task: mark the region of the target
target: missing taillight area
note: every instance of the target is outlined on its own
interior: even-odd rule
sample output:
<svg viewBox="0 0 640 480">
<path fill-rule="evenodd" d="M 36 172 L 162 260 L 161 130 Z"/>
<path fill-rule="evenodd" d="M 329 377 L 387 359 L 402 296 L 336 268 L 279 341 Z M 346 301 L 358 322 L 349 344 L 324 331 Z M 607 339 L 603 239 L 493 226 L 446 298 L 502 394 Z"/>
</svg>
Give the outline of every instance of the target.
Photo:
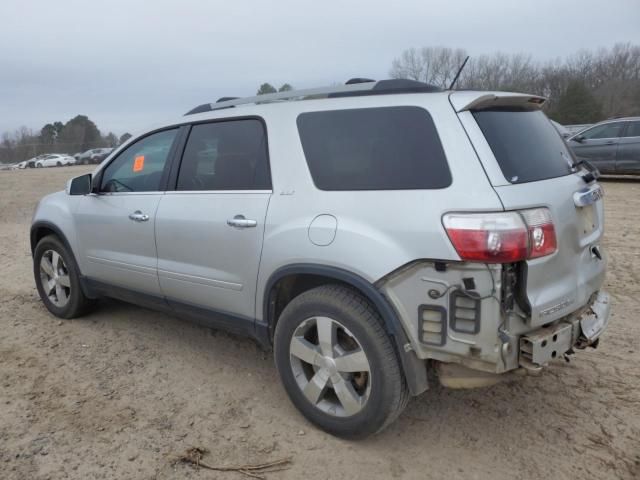
<svg viewBox="0 0 640 480">
<path fill-rule="evenodd" d="M 453 213 L 445 214 L 443 218 L 443 224 L 454 247 L 462 260 L 468 261 L 494 263 L 511 263 L 551 255 L 557 250 L 557 244 L 554 225 L 549 211 L 546 207 L 519 211 L 482 213 Z"/>
</svg>

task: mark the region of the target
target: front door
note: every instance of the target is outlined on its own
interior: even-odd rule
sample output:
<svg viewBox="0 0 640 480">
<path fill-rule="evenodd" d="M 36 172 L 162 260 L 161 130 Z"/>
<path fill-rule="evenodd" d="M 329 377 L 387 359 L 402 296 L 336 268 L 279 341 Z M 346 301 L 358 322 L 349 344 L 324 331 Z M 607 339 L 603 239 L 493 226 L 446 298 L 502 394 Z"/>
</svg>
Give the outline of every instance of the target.
<svg viewBox="0 0 640 480">
<path fill-rule="evenodd" d="M 271 190 L 265 130 L 261 121 L 254 119 L 241 119 L 199 124 L 192 127 L 187 140 L 174 191 L 165 193 L 159 204 L 156 220 L 156 237 L 158 252 L 158 270 L 161 289 L 174 309 L 192 308 L 229 314 L 252 321 L 255 315 L 255 292 L 266 216 Z M 233 330 L 235 325 L 226 325 Z"/>
<path fill-rule="evenodd" d="M 154 295 L 161 295 L 157 273 L 157 255 L 155 241 L 155 215 L 166 184 L 168 160 L 176 136 L 177 128 L 151 134 L 134 143 L 111 161 L 94 180 L 100 183 L 97 192 L 86 196 L 81 199 L 75 214 L 77 229 L 81 270 L 86 277 L 109 285 Z"/>
<path fill-rule="evenodd" d="M 610 122 L 593 127 L 572 138 L 569 142 L 569 144 L 578 159 L 588 161 L 598 168 L 602 173 L 615 173 L 616 169 L 616 155 L 620 136 L 624 127 L 624 122 Z"/>
</svg>

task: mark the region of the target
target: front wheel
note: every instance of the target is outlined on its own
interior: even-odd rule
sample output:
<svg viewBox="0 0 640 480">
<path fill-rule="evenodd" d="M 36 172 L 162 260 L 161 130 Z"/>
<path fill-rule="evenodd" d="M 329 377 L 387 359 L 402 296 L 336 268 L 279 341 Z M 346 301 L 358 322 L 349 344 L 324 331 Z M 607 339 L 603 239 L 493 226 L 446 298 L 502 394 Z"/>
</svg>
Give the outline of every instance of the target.
<svg viewBox="0 0 640 480">
<path fill-rule="evenodd" d="M 274 340 L 274 350 L 276 365 L 283 384 L 293 403 L 307 419 L 331 434 L 347 438 L 362 438 L 380 431 L 401 413 L 408 401 L 408 390 L 391 339 L 384 328 L 382 319 L 366 299 L 352 289 L 337 285 L 327 285 L 312 289 L 299 295 L 286 306 L 277 323 Z"/>
<path fill-rule="evenodd" d="M 55 316 L 68 319 L 80 316 L 89 310 L 93 302 L 85 296 L 81 288 L 79 270 L 74 258 L 57 236 L 49 235 L 39 241 L 34 252 L 34 276 L 38 292 L 46 308 Z"/>
<path fill-rule="evenodd" d="M 37 169 L 38 168 L 42 168 L 44 166 L 41 164 L 36 164 Z"/>
</svg>

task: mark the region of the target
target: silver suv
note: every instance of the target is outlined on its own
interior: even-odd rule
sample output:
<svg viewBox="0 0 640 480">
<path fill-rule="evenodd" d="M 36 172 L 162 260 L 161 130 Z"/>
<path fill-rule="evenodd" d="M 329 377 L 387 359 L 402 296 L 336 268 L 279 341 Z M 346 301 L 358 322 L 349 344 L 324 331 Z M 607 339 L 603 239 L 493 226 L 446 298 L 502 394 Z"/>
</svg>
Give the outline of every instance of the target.
<svg viewBox="0 0 640 480">
<path fill-rule="evenodd" d="M 72 179 L 65 190 L 45 197 L 36 208 L 31 231 L 35 281 L 43 303 L 56 317 L 69 318 L 84 314 L 101 295 L 180 314 L 210 325 L 253 337 L 273 351 L 278 372 L 291 401 L 310 421 L 337 436 L 359 438 L 379 431 L 399 415 L 409 398 L 428 390 L 428 370 L 446 387 L 481 387 L 515 375 L 537 374 L 550 362 L 597 343 L 610 317 L 608 295 L 602 290 L 606 261 L 600 243 L 604 232 L 602 190 L 593 171 L 578 163 L 540 108 L 545 99 L 530 95 L 499 92 L 445 91 L 418 82 L 385 80 L 203 104 L 169 125 L 134 138 L 113 152 L 93 173 Z"/>
</svg>

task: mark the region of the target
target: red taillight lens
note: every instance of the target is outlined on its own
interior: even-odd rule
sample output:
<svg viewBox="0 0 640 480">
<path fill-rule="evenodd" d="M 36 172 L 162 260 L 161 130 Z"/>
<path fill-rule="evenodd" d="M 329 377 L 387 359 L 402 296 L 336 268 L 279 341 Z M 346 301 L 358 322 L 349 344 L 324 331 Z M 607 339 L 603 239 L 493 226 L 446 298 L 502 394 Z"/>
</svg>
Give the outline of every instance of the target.
<svg viewBox="0 0 640 480">
<path fill-rule="evenodd" d="M 537 208 L 539 209 L 524 210 L 521 213 L 527 225 L 529 234 L 529 258 L 536 258 L 546 256 L 554 253 L 557 249 L 557 243 L 555 230 L 549 210 L 545 208 Z"/>
<path fill-rule="evenodd" d="M 554 227 L 548 209 L 541 208 L 516 212 L 484 213 L 465 214 L 459 213 L 446 214 L 443 218 L 443 224 L 456 251 L 463 260 L 496 263 L 511 263 L 547 255 L 554 253 L 557 247 Z"/>
</svg>

